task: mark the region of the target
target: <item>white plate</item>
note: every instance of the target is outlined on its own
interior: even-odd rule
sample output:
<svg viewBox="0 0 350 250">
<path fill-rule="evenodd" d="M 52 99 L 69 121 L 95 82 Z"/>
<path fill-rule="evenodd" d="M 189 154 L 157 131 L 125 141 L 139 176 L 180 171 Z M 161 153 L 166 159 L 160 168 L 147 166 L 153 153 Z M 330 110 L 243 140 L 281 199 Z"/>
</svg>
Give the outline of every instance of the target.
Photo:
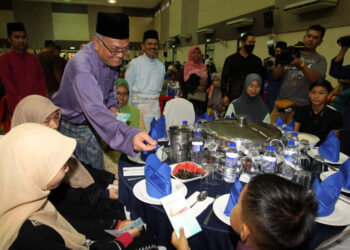
<svg viewBox="0 0 350 250">
<path fill-rule="evenodd" d="M 323 181 L 328 177 L 333 174 L 337 172 L 335 171 L 329 170 L 331 171 L 327 171 L 320 174 L 320 179 Z M 350 193 L 350 190 L 347 190 L 343 188 L 340 190 L 345 193 Z"/>
<path fill-rule="evenodd" d="M 168 156 L 163 147 L 161 147 L 156 151 L 156 155 L 163 163 L 168 157 Z M 141 158 L 141 153 L 138 153 L 137 157 L 136 158 L 132 158 L 132 157 L 128 155 L 127 157 L 130 161 L 141 164 L 145 164 L 145 163 Z"/>
<path fill-rule="evenodd" d="M 343 164 L 348 158 L 348 156 L 340 152 L 339 158 L 338 162 L 328 161 L 330 160 L 325 159 L 326 164 L 327 163 L 339 165 Z M 314 155 L 320 155 L 318 151 L 318 148 L 313 148 L 308 151 L 308 155 L 313 158 L 316 156 Z"/>
<path fill-rule="evenodd" d="M 328 216 L 324 217 L 318 217 L 316 218 L 316 222 L 317 222 L 328 225 L 337 226 L 345 226 L 350 224 L 350 212 L 349 214 L 350 205 L 343 201 L 338 199 L 338 200 L 335 205 L 335 209 L 334 209 L 333 213 Z"/>
<path fill-rule="evenodd" d="M 172 174 L 171 175 L 174 179 L 178 180 L 183 183 L 187 183 L 193 181 L 201 179 L 207 176 L 209 174 L 208 171 L 205 175 L 196 177 L 189 179 L 181 179 Z M 175 167 L 179 164 L 181 163 L 176 163 L 171 165 L 170 164 L 171 169 L 171 173 L 172 173 Z M 194 164 L 196 163 L 191 162 Z M 180 162 L 183 163 L 185 162 Z M 198 166 L 197 163 L 196 165 Z"/>
<path fill-rule="evenodd" d="M 305 140 L 309 141 L 311 147 L 315 146 L 319 141 L 320 140 L 319 137 L 316 136 L 308 133 L 298 132 L 298 137 L 299 141 L 303 139 L 305 139 Z"/>
<path fill-rule="evenodd" d="M 144 202 L 149 204 L 160 205 L 161 205 L 160 199 L 154 198 L 148 195 L 147 191 L 146 190 L 146 180 L 144 179 L 135 184 L 135 185 L 133 189 L 133 194 L 134 192 L 135 197 Z M 182 183 L 176 180 L 172 179 L 171 178 L 172 189 L 172 193 L 175 192 L 181 192 L 185 197 L 187 193 L 187 187 Z"/>
<path fill-rule="evenodd" d="M 169 138 L 167 137 L 163 138 L 158 139 L 158 142 L 168 142 L 169 140 Z"/>
<path fill-rule="evenodd" d="M 230 217 L 225 215 L 224 212 L 229 198 L 230 194 L 226 194 L 221 196 L 214 201 L 213 208 L 214 213 L 221 221 L 230 226 Z"/>
</svg>

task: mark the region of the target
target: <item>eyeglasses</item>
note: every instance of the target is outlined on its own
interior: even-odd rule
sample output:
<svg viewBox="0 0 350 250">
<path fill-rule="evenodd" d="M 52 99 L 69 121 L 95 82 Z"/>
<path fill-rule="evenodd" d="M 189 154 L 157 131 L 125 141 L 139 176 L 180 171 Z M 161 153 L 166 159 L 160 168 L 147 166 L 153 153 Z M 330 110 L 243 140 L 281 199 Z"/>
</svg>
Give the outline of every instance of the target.
<svg viewBox="0 0 350 250">
<path fill-rule="evenodd" d="M 114 50 L 110 49 L 103 41 L 103 40 L 98 37 L 97 37 L 98 39 L 105 47 L 113 56 L 115 56 L 120 53 L 124 54 L 122 55 L 127 55 L 129 51 L 129 47 L 122 48 Z"/>
<path fill-rule="evenodd" d="M 128 96 L 129 94 L 129 92 L 116 92 L 116 95 L 119 96 Z"/>
</svg>

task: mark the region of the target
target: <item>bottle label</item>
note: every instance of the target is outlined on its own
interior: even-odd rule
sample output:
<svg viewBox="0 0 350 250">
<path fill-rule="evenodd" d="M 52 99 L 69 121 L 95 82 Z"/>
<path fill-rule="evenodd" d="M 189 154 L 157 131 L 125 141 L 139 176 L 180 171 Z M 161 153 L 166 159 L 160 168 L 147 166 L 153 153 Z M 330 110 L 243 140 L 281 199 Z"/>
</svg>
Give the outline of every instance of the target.
<svg viewBox="0 0 350 250">
<path fill-rule="evenodd" d="M 192 150 L 194 153 L 198 153 L 202 152 L 203 146 L 203 142 L 192 142 Z"/>
<path fill-rule="evenodd" d="M 226 153 L 226 165 L 233 166 L 237 165 L 238 154 L 236 153 Z"/>
<path fill-rule="evenodd" d="M 266 165 L 263 167 L 267 170 L 274 170 L 275 168 L 276 162 L 276 158 L 274 157 L 268 156 L 264 156 L 264 161 L 266 161 Z"/>
</svg>

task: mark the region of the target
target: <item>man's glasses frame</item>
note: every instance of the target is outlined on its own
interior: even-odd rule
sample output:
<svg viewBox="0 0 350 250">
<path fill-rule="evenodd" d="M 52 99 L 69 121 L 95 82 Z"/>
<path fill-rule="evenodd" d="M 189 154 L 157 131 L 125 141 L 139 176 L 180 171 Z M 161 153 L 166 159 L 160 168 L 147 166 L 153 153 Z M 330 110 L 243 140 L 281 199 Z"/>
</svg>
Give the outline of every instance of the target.
<svg viewBox="0 0 350 250">
<path fill-rule="evenodd" d="M 129 47 L 127 47 L 119 49 L 114 50 L 110 49 L 100 37 L 96 36 L 98 39 L 113 56 L 115 56 L 120 53 L 124 54 L 122 55 L 127 55 L 129 51 Z"/>
</svg>

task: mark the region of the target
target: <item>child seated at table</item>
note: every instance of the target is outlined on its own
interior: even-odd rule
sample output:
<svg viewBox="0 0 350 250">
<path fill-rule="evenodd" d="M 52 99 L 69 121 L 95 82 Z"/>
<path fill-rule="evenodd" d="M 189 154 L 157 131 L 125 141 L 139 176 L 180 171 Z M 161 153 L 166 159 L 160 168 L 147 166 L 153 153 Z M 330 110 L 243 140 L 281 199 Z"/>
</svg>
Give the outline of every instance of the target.
<svg viewBox="0 0 350 250">
<path fill-rule="evenodd" d="M 306 106 L 300 107 L 296 109 L 294 117 L 295 121 L 294 130 L 298 132 L 303 132 L 312 134 L 320 138 L 318 145 L 322 144 L 325 140 L 330 131 L 334 130 L 337 137 L 339 136 L 340 129 L 342 129 L 342 117 L 340 113 L 333 108 L 326 105 L 327 100 L 331 93 L 332 87 L 330 83 L 326 80 L 312 83 L 309 89 L 309 97 L 311 104 Z"/>
<path fill-rule="evenodd" d="M 314 225 L 314 220 L 317 212 L 318 204 L 313 194 L 301 186 L 276 175 L 268 174 L 254 176 L 250 182 L 243 189 L 240 195 L 237 205 L 233 208 L 230 218 L 231 225 L 234 231 L 239 234 L 241 240 L 237 245 L 236 249 L 253 249 L 257 250 L 274 249 L 282 249 L 295 247 L 303 243 L 311 233 Z M 172 240 L 172 244 L 179 250 L 186 250 L 190 249 L 182 228 L 179 239 L 173 231 Z"/>
</svg>

